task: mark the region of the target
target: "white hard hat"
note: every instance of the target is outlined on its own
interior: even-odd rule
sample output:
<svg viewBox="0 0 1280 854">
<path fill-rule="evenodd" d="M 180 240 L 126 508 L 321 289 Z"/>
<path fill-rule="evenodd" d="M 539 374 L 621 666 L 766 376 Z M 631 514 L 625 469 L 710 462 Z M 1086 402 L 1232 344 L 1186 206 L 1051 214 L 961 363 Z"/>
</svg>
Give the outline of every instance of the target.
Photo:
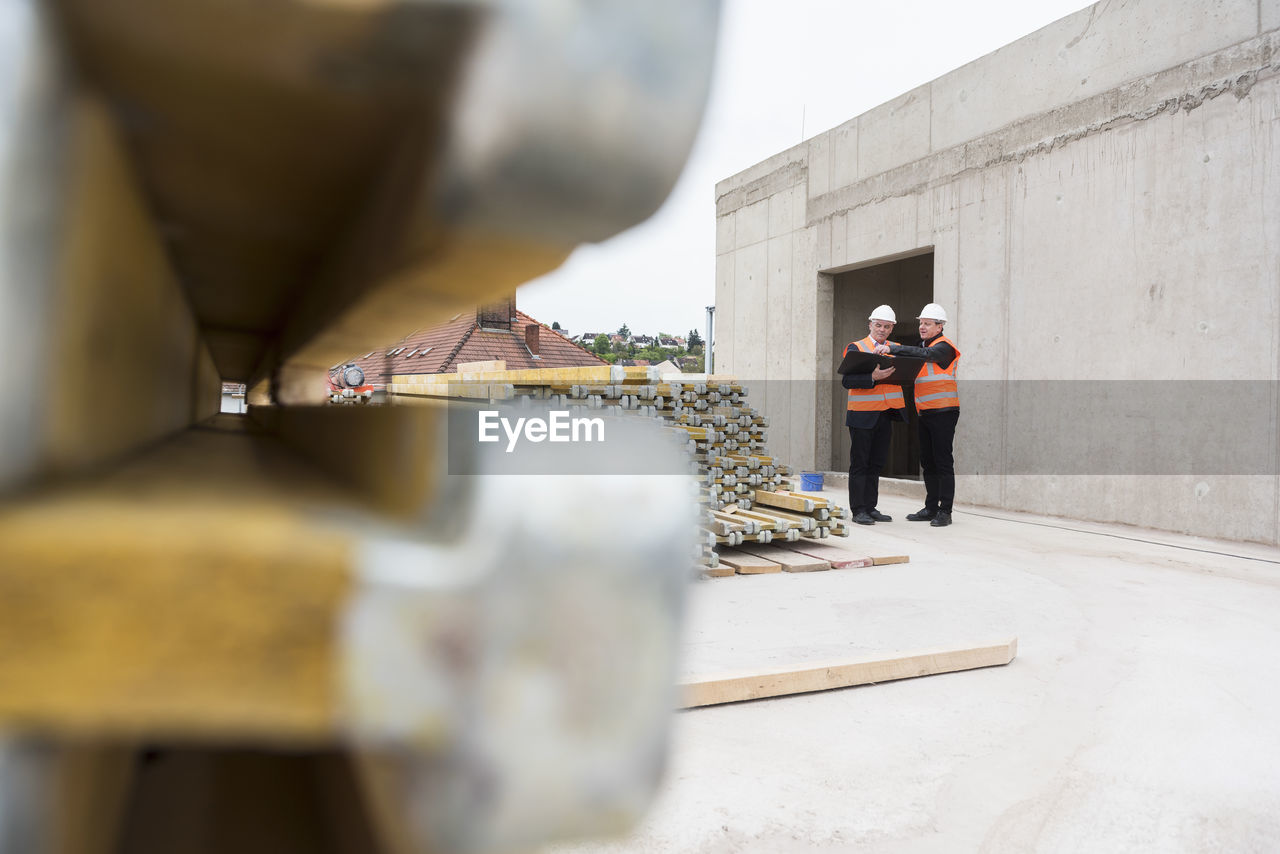
<svg viewBox="0 0 1280 854">
<path fill-rule="evenodd" d="M 872 311 L 868 319 L 873 320 L 888 321 L 896 324 L 896 316 L 892 308 L 888 305 L 880 305 Z"/>
<path fill-rule="evenodd" d="M 944 323 L 947 322 L 947 315 L 944 309 L 938 303 L 929 303 L 922 309 L 920 315 L 916 319 L 929 319 Z"/>
</svg>

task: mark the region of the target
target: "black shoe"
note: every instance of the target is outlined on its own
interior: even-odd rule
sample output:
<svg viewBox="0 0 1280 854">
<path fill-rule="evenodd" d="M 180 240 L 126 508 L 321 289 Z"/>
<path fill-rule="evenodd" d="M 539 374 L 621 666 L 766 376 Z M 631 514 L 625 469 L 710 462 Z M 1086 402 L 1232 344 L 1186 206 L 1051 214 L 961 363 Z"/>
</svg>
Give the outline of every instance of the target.
<svg viewBox="0 0 1280 854">
<path fill-rule="evenodd" d="M 952 523 L 951 514 L 945 511 L 938 511 L 936 515 L 929 524 L 934 527 L 941 527 L 948 526 Z"/>
<path fill-rule="evenodd" d="M 867 513 L 875 522 L 891 522 L 892 518 L 891 516 L 884 514 L 873 508 Z"/>
<path fill-rule="evenodd" d="M 937 514 L 937 510 L 931 510 L 927 507 L 915 512 L 907 514 L 906 519 L 910 521 L 930 521 L 934 519 Z"/>
<path fill-rule="evenodd" d="M 860 511 L 854 515 L 852 521 L 858 524 L 865 525 L 873 525 L 875 521 L 872 516 L 865 511 Z"/>
</svg>

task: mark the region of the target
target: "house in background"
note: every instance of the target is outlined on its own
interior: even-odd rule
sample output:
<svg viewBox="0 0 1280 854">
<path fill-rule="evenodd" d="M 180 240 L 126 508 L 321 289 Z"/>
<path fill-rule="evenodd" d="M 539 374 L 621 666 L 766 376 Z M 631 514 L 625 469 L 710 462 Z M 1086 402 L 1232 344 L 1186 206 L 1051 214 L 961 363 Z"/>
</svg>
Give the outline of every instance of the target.
<svg viewBox="0 0 1280 854">
<path fill-rule="evenodd" d="M 383 395 L 393 375 L 453 373 L 461 363 L 501 360 L 509 370 L 604 365 L 605 361 L 540 322 L 518 310 L 514 296 L 505 301 L 456 316 L 446 323 L 418 330 L 389 346 L 354 357 L 331 370 L 331 382 L 339 387 L 338 378 L 346 367 L 353 365 L 363 373 L 363 386 L 371 386 L 375 396 Z"/>
<path fill-rule="evenodd" d="M 665 377 L 673 376 L 682 373 L 681 366 L 673 362 L 669 359 L 665 359 L 652 366 L 657 369 L 660 376 Z"/>
</svg>

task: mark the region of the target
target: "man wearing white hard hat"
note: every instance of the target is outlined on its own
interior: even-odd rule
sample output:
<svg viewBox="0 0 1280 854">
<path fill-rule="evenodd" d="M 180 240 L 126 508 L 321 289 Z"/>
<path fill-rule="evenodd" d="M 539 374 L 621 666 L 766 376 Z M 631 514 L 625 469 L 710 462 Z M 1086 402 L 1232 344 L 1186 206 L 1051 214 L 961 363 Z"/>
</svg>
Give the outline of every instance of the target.
<svg viewBox="0 0 1280 854">
<path fill-rule="evenodd" d="M 878 511 L 878 480 L 888 456 L 893 420 L 902 421 L 905 402 L 900 386 L 883 382 L 893 373 L 893 368 L 874 368 L 869 374 L 842 374 L 842 384 L 848 391 L 846 422 L 850 436 L 849 500 L 854 522 L 865 525 L 892 521 L 891 517 Z M 846 346 L 844 356 L 854 349 L 871 353 L 884 346 L 896 322 L 896 317 L 890 305 L 880 305 L 869 316 L 869 336 Z"/>
<path fill-rule="evenodd" d="M 947 317 L 945 310 L 937 303 L 930 303 L 922 309 L 918 318 L 921 343 L 919 347 L 900 345 L 886 342 L 875 349 L 879 352 L 925 359 L 925 364 L 914 384 L 914 400 L 918 417 L 921 463 L 926 490 L 925 507 L 905 517 L 911 521 L 929 521 L 933 527 L 950 526 L 955 487 L 953 441 L 959 414 L 959 404 L 956 371 L 960 355 L 958 348 L 943 332 Z"/>
</svg>

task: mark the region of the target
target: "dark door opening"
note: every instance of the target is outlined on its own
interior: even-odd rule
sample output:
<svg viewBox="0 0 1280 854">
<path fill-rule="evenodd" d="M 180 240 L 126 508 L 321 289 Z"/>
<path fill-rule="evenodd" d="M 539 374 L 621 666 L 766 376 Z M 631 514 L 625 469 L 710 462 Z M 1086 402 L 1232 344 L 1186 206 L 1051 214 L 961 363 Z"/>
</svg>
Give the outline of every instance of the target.
<svg viewBox="0 0 1280 854">
<path fill-rule="evenodd" d="M 927 250 L 920 254 L 833 274 L 834 295 L 833 340 L 835 354 L 841 354 L 848 343 L 866 337 L 868 333 L 868 315 L 876 306 L 887 303 L 893 308 L 898 319 L 889 340 L 904 344 L 919 344 L 916 316 L 925 305 L 933 300 L 933 250 Z M 911 389 L 905 388 L 907 422 L 894 424 L 889 457 L 883 476 L 920 479 L 918 438 Z M 848 470 L 849 462 L 848 432 L 844 423 L 847 395 L 836 381 L 833 393 L 832 471 Z"/>
</svg>

